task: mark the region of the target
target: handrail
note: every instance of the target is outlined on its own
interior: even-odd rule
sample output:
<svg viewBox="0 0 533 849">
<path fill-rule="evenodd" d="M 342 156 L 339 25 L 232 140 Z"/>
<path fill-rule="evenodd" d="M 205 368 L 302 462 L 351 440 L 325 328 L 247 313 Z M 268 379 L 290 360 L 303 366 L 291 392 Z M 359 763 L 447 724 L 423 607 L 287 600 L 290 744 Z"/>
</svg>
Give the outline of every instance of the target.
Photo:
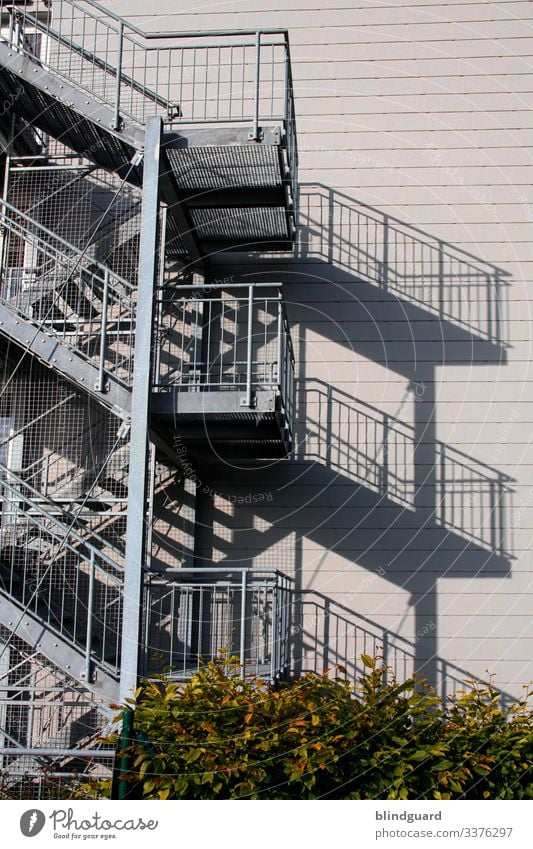
<svg viewBox="0 0 533 849">
<path fill-rule="evenodd" d="M 164 285 L 163 289 L 170 289 L 173 291 L 190 291 L 192 295 L 206 293 L 214 289 L 218 289 L 230 291 L 234 289 L 248 289 L 251 284 L 256 288 L 264 288 L 281 289 L 283 284 L 280 282 L 255 282 L 254 280 L 253 284 L 249 283 L 206 283 L 203 287 L 196 284 L 181 284 L 177 285 L 169 284 Z"/>
<path fill-rule="evenodd" d="M 254 29 L 222 30 L 179 32 L 180 31 L 173 31 L 153 33 L 147 33 L 142 30 L 118 14 L 103 6 L 95 0 L 83 0 L 86 5 L 92 7 L 107 17 L 111 18 L 118 23 L 122 23 L 139 35 L 146 39 L 159 38 L 165 39 L 170 38 L 204 37 L 218 37 L 222 35 L 255 35 L 258 30 Z M 259 31 L 263 34 L 283 34 L 288 36 L 288 30 L 284 28 L 263 28 Z M 84 12 L 84 8 L 79 3 L 73 2 L 70 4 Z"/>
<path fill-rule="evenodd" d="M 118 572 L 124 572 L 123 566 L 110 558 L 99 549 L 81 536 L 74 528 L 67 525 L 50 513 L 27 495 L 21 490 L 26 489 L 41 499 L 43 495 L 21 479 L 10 469 L 0 463 L 0 471 L 2 475 L 0 482 L 0 490 L 5 488 L 19 500 L 24 502 L 34 513 L 38 513 L 41 518 L 51 521 L 59 528 L 63 535 L 63 540 L 51 529 L 46 529 L 47 533 L 56 537 L 59 541 L 70 547 L 66 538 L 72 538 L 79 546 L 83 546 L 88 552 L 92 553 L 109 567 Z M 98 534 L 91 531 L 91 536 L 101 541 L 107 545 L 107 541 L 100 538 Z M 18 486 L 14 486 L 10 481 L 11 478 Z M 114 575 L 108 576 L 118 581 Z M 27 518 L 36 518 L 33 514 Z"/>
<path fill-rule="evenodd" d="M 97 260 L 87 257 L 85 252 L 49 229 L 40 222 L 34 219 L 26 213 L 11 204 L 6 200 L 0 198 L 0 208 L 2 208 L 2 216 L 4 207 L 16 216 L 25 220 L 32 228 L 36 228 L 75 255 L 81 259 L 86 257 L 86 261 L 90 264 L 92 268 L 97 268 L 102 274 L 102 282 L 105 274 L 108 273 L 117 281 L 132 291 L 136 290 L 132 283 L 119 275 Z M 28 233 L 29 237 L 35 239 L 40 237 L 34 233 Z M 20 225 L 16 221 L 12 223 L 22 229 Z M 5 218 L 9 221 L 12 221 L 6 214 Z M 52 246 L 47 243 L 48 247 Z"/>
<path fill-rule="evenodd" d="M 153 110 L 166 112 L 165 121 L 170 124 L 182 118 L 181 124 L 230 123 L 253 123 L 250 140 L 260 142 L 262 122 L 275 121 L 283 124 L 281 143 L 286 150 L 291 178 L 288 183 L 294 182 L 297 160 L 290 52 L 288 31 L 283 28 L 191 31 L 143 32 L 139 27 L 92 0 L 58 0 L 54 5 L 54 21 L 49 13 L 44 19 L 25 5 L 16 7 L 17 22 L 27 22 L 60 48 L 56 58 L 54 50 L 42 59 L 43 67 L 56 73 L 97 98 L 113 110 L 114 118 L 109 127 L 116 132 L 121 132 L 124 116 L 142 126 Z M 225 84 L 215 72 L 223 49 L 231 50 L 228 61 L 231 94 L 228 100 L 225 94 Z M 94 69 L 107 80 L 102 87 L 94 86 Z M 27 55 L 28 51 L 23 43 L 14 49 Z M 274 71 L 275 67 L 285 69 L 282 80 Z M 0 7 L 11 9 L 7 0 L 0 0 Z M 245 68 L 253 75 L 253 84 L 246 78 Z M 72 65 L 70 53 L 82 59 Z M 41 59 L 32 56 L 40 65 Z"/>
<path fill-rule="evenodd" d="M 292 583 L 294 579 L 277 569 L 269 569 L 246 566 L 245 567 L 237 566 L 226 568 L 216 566 L 212 567 L 159 567 L 155 566 L 144 570 L 146 575 L 158 574 L 165 575 L 204 574 L 209 575 L 235 573 L 240 574 L 243 570 L 255 576 L 275 576 L 283 578 Z"/>
</svg>

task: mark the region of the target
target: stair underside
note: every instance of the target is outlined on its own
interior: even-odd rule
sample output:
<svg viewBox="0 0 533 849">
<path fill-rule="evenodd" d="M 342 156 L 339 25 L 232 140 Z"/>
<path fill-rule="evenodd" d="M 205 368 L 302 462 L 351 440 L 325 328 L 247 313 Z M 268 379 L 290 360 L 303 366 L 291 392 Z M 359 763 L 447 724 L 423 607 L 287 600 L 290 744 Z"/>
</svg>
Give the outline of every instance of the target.
<svg viewBox="0 0 533 849">
<path fill-rule="evenodd" d="M 2 594 L 0 598 L 0 624 L 12 630 L 16 628 L 16 635 L 33 647 L 73 678 L 82 681 L 84 686 L 107 701 L 116 701 L 118 697 L 118 681 L 101 669 L 97 669 L 94 680 L 90 682 L 84 680 L 83 673 L 85 657 L 81 650 L 70 644 L 12 599 Z"/>
<path fill-rule="evenodd" d="M 252 250 L 291 251 L 294 228 L 291 218 L 279 128 L 262 127 L 262 142 L 250 141 L 248 128 L 215 127 L 167 132 L 164 137 L 164 166 L 169 168 L 176 190 L 176 196 L 163 198 L 170 206 L 167 255 L 181 257 L 190 253 L 180 234 L 184 221 L 172 208 L 178 204 L 186 214 L 202 255 L 207 256 L 218 250 Z M 30 124 L 42 130 L 76 152 L 136 185 L 142 184 L 142 166 L 132 165 L 133 156 L 144 147 L 144 127 L 127 120 L 120 131 L 114 130 L 114 112 L 109 106 L 28 58 L 15 52 L 6 43 L 0 42 L 0 100 L 13 104 L 13 110 Z M 0 118 L 0 130 L 8 134 L 11 110 Z"/>
<path fill-rule="evenodd" d="M 44 365 L 53 369 L 116 414 L 125 419 L 129 417 L 131 410 L 131 395 L 130 390 L 115 380 L 112 375 L 106 374 L 107 391 L 102 393 L 95 388 L 99 378 L 98 369 L 90 363 L 85 361 L 78 355 L 52 336 L 38 329 L 30 322 L 0 302 L 0 335 L 31 353 Z"/>
<path fill-rule="evenodd" d="M 140 127 L 131 126 L 120 135 L 112 132 L 110 126 L 114 119 L 113 110 L 26 57 L 13 52 L 9 45 L 0 41 L 0 98 L 13 105 L 13 109 L 33 126 L 37 127 L 60 141 L 66 146 L 86 156 L 107 170 L 115 170 L 122 176 L 127 176 L 132 183 L 139 184 L 141 177 L 138 169 L 130 169 L 130 162 L 136 149 L 143 145 L 144 133 Z M 1 118 L 4 131 L 8 129 L 11 110 Z"/>
<path fill-rule="evenodd" d="M 255 407 L 251 409 L 240 405 L 245 391 L 237 390 L 210 392 L 161 392 L 152 394 L 151 417 L 153 426 L 159 430 L 179 436 L 182 443 L 191 449 L 192 453 L 203 456 L 214 453 L 229 458 L 241 457 L 263 459 L 286 457 L 291 449 L 289 438 L 284 427 L 283 416 L 279 411 L 279 399 L 275 391 L 265 390 L 255 392 Z"/>
</svg>

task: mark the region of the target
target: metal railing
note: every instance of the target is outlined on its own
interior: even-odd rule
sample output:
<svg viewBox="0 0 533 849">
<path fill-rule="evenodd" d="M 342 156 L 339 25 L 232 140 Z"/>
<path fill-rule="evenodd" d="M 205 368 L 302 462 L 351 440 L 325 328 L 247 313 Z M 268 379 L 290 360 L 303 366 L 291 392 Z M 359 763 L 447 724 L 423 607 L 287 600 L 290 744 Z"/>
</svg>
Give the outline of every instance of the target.
<svg viewBox="0 0 533 849">
<path fill-rule="evenodd" d="M 281 29 L 191 32 L 144 32 L 109 9 L 89 0 L 54 0 L 52 13 L 38 14 L 33 2 L 18 4 L 14 10 L 10 0 L 0 0 L 0 11 L 7 26 L 2 37 L 21 52 L 35 58 L 35 37 L 27 38 L 29 33 L 40 33 L 39 62 L 46 68 L 63 77 L 114 110 L 114 129 L 120 130 L 123 115 L 142 125 L 150 115 L 159 114 L 169 123 L 200 124 L 217 122 L 252 124 L 251 139 L 259 140 L 262 123 L 272 121 L 282 125 L 291 168 L 295 168 L 297 161 L 293 93 L 288 32 Z"/>
<path fill-rule="evenodd" d="M 170 676 L 186 679 L 204 663 L 224 653 L 238 657 L 242 677 L 251 675 L 274 681 L 284 677 L 288 673 L 290 665 L 290 636 L 292 593 L 292 580 L 278 571 L 267 571 L 248 568 L 225 570 L 213 567 L 172 570 L 161 573 L 147 573 L 145 591 L 145 674 L 152 674 L 162 669 L 170 670 Z"/>
<path fill-rule="evenodd" d="M 82 537 L 78 531 L 47 511 L 13 482 L 14 476 L 4 471 L 0 487 L 0 583 L 2 590 L 27 612 L 35 616 L 60 637 L 85 655 L 84 679 L 91 682 L 94 666 L 99 667 L 114 677 L 118 677 L 119 669 L 122 599 L 122 568 L 105 553 Z"/>
<path fill-rule="evenodd" d="M 112 374 L 115 380 L 127 387 L 131 385 L 133 373 L 135 306 L 134 287 L 127 281 L 7 202 L 1 201 L 0 223 L 2 230 L 0 245 L 0 259 L 3 272 L 0 278 L 0 301 L 30 322 L 39 330 L 43 330 L 55 337 L 85 360 L 98 368 L 98 391 L 105 392 L 107 375 Z"/>
<path fill-rule="evenodd" d="M 94 522 L 99 520 L 98 514 L 83 511 L 83 498 L 78 505 L 72 501 L 67 501 L 68 509 L 56 495 L 50 496 L 46 494 L 44 487 L 37 488 L 39 481 L 32 480 L 33 464 L 17 473 L 0 462 L 0 499 L 2 495 L 1 485 L 5 480 L 16 491 L 17 496 L 22 495 L 34 506 L 38 506 L 47 518 L 56 519 L 72 532 L 81 537 L 112 560 L 116 569 L 122 572 L 124 554 L 117 541 L 100 533 Z M 0 516 L 0 528 L 11 521 L 9 504 L 12 499 L 5 492 L 3 496 L 4 502 L 2 512 Z M 115 516 L 122 514 L 109 511 L 105 514 L 111 522 Z M 35 462 L 42 464 L 42 458 Z"/>
<path fill-rule="evenodd" d="M 155 384 L 158 391 L 173 389 L 183 392 L 209 392 L 242 389 L 242 407 L 252 408 L 256 390 L 271 390 L 278 394 L 288 422 L 292 425 L 294 414 L 294 356 L 288 321 L 279 286 L 275 284 L 252 283 L 231 286 L 231 294 L 222 283 L 191 292 L 191 287 L 174 286 L 170 296 L 164 290 L 160 304 L 158 335 L 160 343 Z M 180 297 L 180 293 L 185 289 L 190 293 Z"/>
<path fill-rule="evenodd" d="M 102 747 L 101 741 L 109 727 L 110 714 L 99 699 L 48 660 L 33 646 L 5 627 L 0 626 L 0 798 L 61 798 L 57 793 L 78 790 L 81 783 L 109 775 L 113 764 L 114 750 Z"/>
</svg>

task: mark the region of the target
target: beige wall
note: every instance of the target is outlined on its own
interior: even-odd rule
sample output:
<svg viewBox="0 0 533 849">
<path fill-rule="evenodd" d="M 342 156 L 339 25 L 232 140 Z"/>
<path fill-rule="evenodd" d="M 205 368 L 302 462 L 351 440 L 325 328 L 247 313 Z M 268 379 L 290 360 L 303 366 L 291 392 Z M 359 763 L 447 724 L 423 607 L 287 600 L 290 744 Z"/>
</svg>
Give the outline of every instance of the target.
<svg viewBox="0 0 533 849">
<path fill-rule="evenodd" d="M 364 632 L 398 647 L 397 659 L 414 653 L 421 667 L 433 655 L 474 675 L 494 672 L 498 686 L 514 695 L 533 674 L 530 550 L 533 526 L 531 317 L 532 269 L 533 6 L 528 2 L 325 0 L 239 0 L 190 4 L 180 0 L 160 0 L 157 20 L 139 0 L 120 0 L 111 7 L 149 30 L 284 27 L 290 30 L 300 151 L 302 206 L 299 256 L 282 266 L 298 361 L 299 403 L 298 445 L 294 460 L 259 472 L 229 470 L 205 469 L 203 474 L 220 496 L 202 496 L 199 553 L 209 561 L 277 567 L 293 575 L 299 589 L 313 589 L 295 634 L 295 651 L 311 663 L 318 633 L 339 651 L 318 652 L 318 665 L 364 650 Z M 233 506 L 228 496 L 269 493 L 263 502 Z M 278 280 L 281 261 L 257 264 L 257 270 Z M 311 602 L 330 613 L 317 627 Z M 433 660 L 424 671 L 435 673 Z"/>
</svg>

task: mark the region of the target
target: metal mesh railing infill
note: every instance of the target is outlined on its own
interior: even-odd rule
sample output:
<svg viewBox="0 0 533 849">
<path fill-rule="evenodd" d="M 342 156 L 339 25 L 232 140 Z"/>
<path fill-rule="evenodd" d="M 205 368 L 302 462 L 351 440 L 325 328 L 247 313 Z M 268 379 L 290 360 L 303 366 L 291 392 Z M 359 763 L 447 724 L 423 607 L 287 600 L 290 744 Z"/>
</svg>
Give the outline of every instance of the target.
<svg viewBox="0 0 533 849">
<path fill-rule="evenodd" d="M 242 676 L 256 676 L 273 681 L 283 678 L 288 674 L 290 662 L 290 632 L 292 593 L 292 580 L 278 571 L 255 570 L 250 568 L 227 570 L 206 567 L 147 574 L 145 592 L 145 674 L 166 670 L 171 677 L 185 679 L 191 675 L 204 663 L 219 656 L 222 651 L 238 658 Z"/>
</svg>

